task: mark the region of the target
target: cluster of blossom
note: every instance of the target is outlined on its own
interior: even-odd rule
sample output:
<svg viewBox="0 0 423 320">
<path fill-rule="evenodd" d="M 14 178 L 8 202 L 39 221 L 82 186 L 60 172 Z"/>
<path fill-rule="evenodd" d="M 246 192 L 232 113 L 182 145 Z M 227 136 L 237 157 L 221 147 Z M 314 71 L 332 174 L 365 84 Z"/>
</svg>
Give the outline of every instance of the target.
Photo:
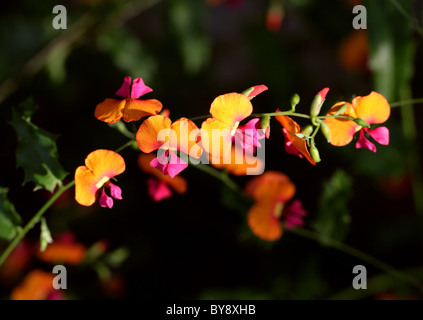
<svg viewBox="0 0 423 320">
<path fill-rule="evenodd" d="M 251 231 L 262 240 L 273 241 L 278 239 L 282 236 L 281 216 L 287 229 L 302 225 L 306 212 L 299 200 L 292 200 L 295 193 L 295 186 L 285 174 L 273 171 L 264 171 L 264 160 L 253 156 L 260 148 L 264 147 L 264 140 L 270 138 L 270 119 L 273 115 L 281 126 L 285 139 L 285 152 L 306 158 L 313 166 L 320 161 L 320 155 L 314 141 L 316 134 L 321 131 L 329 143 L 335 146 L 345 146 L 353 140 L 355 133 L 359 135 L 356 144 L 356 148 L 367 148 L 375 153 L 376 147 L 369 139 L 370 137 L 382 145 L 389 144 L 389 129 L 377 125 L 385 122 L 390 116 L 390 107 L 387 101 L 380 93 L 372 92 L 366 96 L 353 98 L 352 103 L 342 101 L 335 104 L 324 117 L 319 115 L 329 89 L 325 88 L 317 94 L 311 104 L 310 114 L 301 116 L 311 119 L 311 124 L 302 128 L 291 118 L 300 115 L 294 112 L 299 100 L 298 94 L 291 99 L 291 107 L 290 111 L 259 114 L 241 126 L 241 122 L 254 115 L 251 100 L 268 89 L 265 85 L 254 86 L 242 93 L 229 93 L 218 96 L 211 104 L 210 113 L 199 128 L 193 121 L 202 117 L 190 119 L 183 117 L 173 122 L 169 117 L 169 109 L 163 109 L 162 103 L 155 99 L 140 100 L 140 97 L 152 91 L 140 77 L 131 81 L 131 77 L 125 77 L 123 84 L 116 94 L 124 99 L 106 99 L 96 106 L 94 114 L 97 119 L 107 123 L 139 121 L 144 118 L 134 138 L 141 152 L 138 161 L 140 167 L 152 177 L 147 180 L 149 193 L 155 202 L 172 196 L 172 189 L 181 195 L 187 191 L 187 181 L 179 175 L 189 164 L 208 163 L 219 169 L 224 169 L 235 175 L 255 174 L 244 190 L 255 202 L 248 212 L 247 219 Z M 100 149 L 90 153 L 85 160 L 85 165 L 77 168 L 75 174 L 75 199 L 80 205 L 89 206 L 94 204 L 99 194 L 99 204 L 103 207 L 112 208 L 114 199 L 122 199 L 122 190 L 110 181 L 125 171 L 125 162 L 122 156 L 113 151 Z"/>
</svg>

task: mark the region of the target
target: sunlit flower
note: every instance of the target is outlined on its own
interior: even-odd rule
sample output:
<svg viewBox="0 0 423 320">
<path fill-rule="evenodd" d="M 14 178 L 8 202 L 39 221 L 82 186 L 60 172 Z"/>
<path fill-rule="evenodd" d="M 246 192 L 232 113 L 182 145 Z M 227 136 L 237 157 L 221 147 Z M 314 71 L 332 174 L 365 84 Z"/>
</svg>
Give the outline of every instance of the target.
<svg viewBox="0 0 423 320">
<path fill-rule="evenodd" d="M 389 145 L 389 129 L 385 127 L 377 127 L 371 126 L 383 123 L 388 120 L 390 113 L 390 107 L 385 97 L 380 94 L 372 91 L 368 96 L 353 98 L 352 103 L 344 102 L 340 102 L 334 105 L 329 111 L 327 117 L 336 114 L 340 108 L 346 105 L 346 110 L 339 116 L 345 116 L 353 118 L 360 118 L 372 127 L 370 128 L 364 127 L 351 120 L 339 118 L 329 118 L 325 119 L 325 123 L 329 126 L 331 133 L 331 138 L 329 142 L 333 145 L 338 146 L 345 146 L 351 142 L 356 132 L 359 132 L 359 137 L 356 144 L 356 148 L 366 148 L 376 153 L 376 146 L 365 137 L 368 133 L 374 140 L 383 145 Z"/>
<path fill-rule="evenodd" d="M 139 128 L 136 135 L 136 140 L 140 150 L 146 153 L 150 153 L 155 150 L 158 150 L 158 155 L 150 163 L 151 166 L 158 169 L 165 174 L 167 174 L 173 178 L 187 167 L 188 163 L 182 159 L 177 154 L 177 150 L 196 159 L 201 158 L 202 150 L 197 144 L 199 140 L 199 130 L 195 124 L 190 120 L 186 118 L 181 118 L 173 123 L 169 118 L 161 115 L 150 117 L 143 122 Z"/>
<path fill-rule="evenodd" d="M 75 241 L 75 237 L 71 232 L 66 232 L 53 239 L 53 243 L 49 244 L 44 251 L 37 250 L 37 257 L 41 260 L 45 262 L 56 264 L 62 264 L 77 265 L 81 263 L 85 257 L 86 251 L 86 247 L 83 245 Z"/>
<path fill-rule="evenodd" d="M 301 129 L 300 127 L 294 120 L 287 116 L 280 115 L 275 117 L 278 122 L 283 126 L 282 130 L 285 137 L 285 151 L 289 154 L 293 154 L 298 156 L 301 158 L 304 156 L 311 164 L 315 165 L 316 161 L 313 159 L 308 150 L 306 141 L 295 134 L 300 133 Z M 278 109 L 277 112 L 281 112 Z"/>
<path fill-rule="evenodd" d="M 290 179 L 283 173 L 272 171 L 266 171 L 265 173 L 250 180 L 246 187 L 246 193 L 254 199 L 255 203 L 248 212 L 247 221 L 250 228 L 255 235 L 260 238 L 267 241 L 274 241 L 278 239 L 282 236 L 282 229 L 280 220 L 282 215 L 285 211 L 284 209 L 286 205 L 294 196 L 296 188 Z"/>
<path fill-rule="evenodd" d="M 148 192 L 151 197 L 154 201 L 160 201 L 164 199 L 168 198 L 172 196 L 172 189 L 179 194 L 184 194 L 187 189 L 187 182 L 183 177 L 179 176 L 172 177 L 164 174 L 159 170 L 150 166 L 151 161 L 153 161 L 155 157 L 153 154 L 140 154 L 138 158 L 138 164 L 143 171 L 153 176 L 147 179 Z"/>
<path fill-rule="evenodd" d="M 14 288 L 11 294 L 11 300 L 60 300 L 64 298 L 62 291 L 54 289 L 53 284 L 54 276 L 52 273 L 39 270 L 33 270 L 26 276 L 20 285 Z"/>
<path fill-rule="evenodd" d="M 140 120 L 143 117 L 158 114 L 162 108 L 162 103 L 156 99 L 136 100 L 141 96 L 154 90 L 147 86 L 146 86 L 141 78 L 134 79 L 131 87 L 131 77 L 126 76 L 120 89 L 116 93 L 116 95 L 123 97 L 123 100 L 113 99 L 106 99 L 97 105 L 95 111 L 95 117 L 99 120 L 109 123 L 117 122 L 122 118 L 127 122 Z"/>
<path fill-rule="evenodd" d="M 113 204 L 113 198 L 122 200 L 121 189 L 109 181 L 109 180 L 125 171 L 125 163 L 123 158 L 118 153 L 108 150 L 100 149 L 90 153 L 85 160 L 85 166 L 78 167 L 75 172 L 75 200 L 80 204 L 86 206 L 91 206 L 96 200 L 99 190 L 102 189 L 99 201 L 100 206 L 105 207 L 112 208 Z M 109 189 L 111 197 L 106 194 L 105 188 Z"/>
</svg>

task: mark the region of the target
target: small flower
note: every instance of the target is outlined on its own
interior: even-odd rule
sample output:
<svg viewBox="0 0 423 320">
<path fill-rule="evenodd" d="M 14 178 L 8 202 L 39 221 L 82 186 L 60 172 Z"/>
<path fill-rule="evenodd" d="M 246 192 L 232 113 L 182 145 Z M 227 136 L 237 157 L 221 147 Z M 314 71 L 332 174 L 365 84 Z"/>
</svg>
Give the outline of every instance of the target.
<svg viewBox="0 0 423 320">
<path fill-rule="evenodd" d="M 177 156 L 177 150 L 196 159 L 201 158 L 202 150 L 197 144 L 199 140 L 198 136 L 199 130 L 195 124 L 190 120 L 186 118 L 181 118 L 173 123 L 169 118 L 161 115 L 150 117 L 143 122 L 137 131 L 136 138 L 137 143 L 141 151 L 148 153 L 158 149 L 158 156 L 152 160 L 150 164 L 153 167 L 158 169 L 173 178 L 188 166 L 187 162 Z"/>
<path fill-rule="evenodd" d="M 366 134 L 370 135 L 374 140 L 383 145 L 389 145 L 389 129 L 385 127 L 376 127 L 372 126 L 383 123 L 388 120 L 390 113 L 390 106 L 386 99 L 380 94 L 372 91 L 369 95 L 362 97 L 360 96 L 353 99 L 352 103 L 340 102 L 334 105 L 329 111 L 327 116 L 331 116 L 337 113 L 340 108 L 347 104 L 346 110 L 339 116 L 347 116 L 356 119 L 358 118 L 371 126 L 370 128 L 367 128 L 351 120 L 339 118 L 329 118 L 325 119 L 325 123 L 329 126 L 331 134 L 330 143 L 336 146 L 345 146 L 351 142 L 356 132 L 359 132 L 359 137 L 355 148 L 364 148 L 376 152 L 376 146 L 366 138 Z"/>
<path fill-rule="evenodd" d="M 164 174 L 159 170 L 150 166 L 151 161 L 155 158 L 153 154 L 140 154 L 138 158 L 138 164 L 141 169 L 145 172 L 153 176 L 153 177 L 147 179 L 148 192 L 150 196 L 153 200 L 157 202 L 163 200 L 172 196 L 172 192 L 171 188 L 179 194 L 184 194 L 187 190 L 187 182 L 183 177 L 179 176 L 172 177 Z"/>
<path fill-rule="evenodd" d="M 65 232 L 54 239 L 53 243 L 49 244 L 44 251 L 37 250 L 37 257 L 41 260 L 45 262 L 56 264 L 62 264 L 77 265 L 81 263 L 85 257 L 86 250 L 85 246 L 75 241 L 75 236 L 69 232 Z"/>
<path fill-rule="evenodd" d="M 118 122 L 122 117 L 125 122 L 136 121 L 146 116 L 158 114 L 162 108 L 162 103 L 156 99 L 140 100 L 136 100 L 141 96 L 154 90 L 144 84 L 142 78 L 134 78 L 131 89 L 131 77 L 126 76 L 120 89 L 116 93 L 116 95 L 123 97 L 123 100 L 111 99 L 106 99 L 97 105 L 95 111 L 95 116 L 98 120 L 109 123 Z"/>
<path fill-rule="evenodd" d="M 104 192 L 106 187 L 110 189 L 111 196 L 116 199 L 122 199 L 121 190 L 119 187 L 111 183 L 110 179 L 124 172 L 125 170 L 125 163 L 123 158 L 118 153 L 108 150 L 100 149 L 90 153 L 85 160 L 85 166 L 78 167 L 75 172 L 75 200 L 80 204 L 86 206 L 91 206 L 96 200 L 99 190 L 102 189 L 102 192 L 99 201 L 100 206 L 105 207 L 112 208 L 113 204 L 113 199 Z"/>
<path fill-rule="evenodd" d="M 302 227 L 304 224 L 304 218 L 307 214 L 307 212 L 304 208 L 301 201 L 297 199 L 295 200 L 294 200 L 286 207 L 284 211 L 284 215 L 282 217 L 284 222 L 284 226 L 286 230 L 291 230 L 297 227 Z"/>
<path fill-rule="evenodd" d="M 278 122 L 283 126 L 282 130 L 285 137 L 285 151 L 289 154 L 293 154 L 299 156 L 301 159 L 303 156 L 313 165 L 317 164 L 313 158 L 308 150 L 306 141 L 295 134 L 302 132 L 300 126 L 293 120 L 289 116 L 280 115 L 275 117 Z M 277 112 L 281 112 L 278 109 Z"/>
<path fill-rule="evenodd" d="M 255 203 L 248 212 L 247 221 L 250 228 L 255 235 L 260 238 L 267 241 L 274 241 L 278 239 L 282 236 L 282 229 L 280 219 L 283 213 L 286 204 L 293 198 L 296 189 L 295 186 L 285 174 L 273 171 L 269 171 L 250 180 L 246 187 L 246 193 L 254 199 Z"/>
<path fill-rule="evenodd" d="M 11 300 L 60 300 L 64 298 L 62 291 L 56 290 L 53 286 L 54 275 L 52 273 L 39 270 L 33 270 L 26 276 L 20 285 L 14 288 L 11 294 Z"/>
</svg>

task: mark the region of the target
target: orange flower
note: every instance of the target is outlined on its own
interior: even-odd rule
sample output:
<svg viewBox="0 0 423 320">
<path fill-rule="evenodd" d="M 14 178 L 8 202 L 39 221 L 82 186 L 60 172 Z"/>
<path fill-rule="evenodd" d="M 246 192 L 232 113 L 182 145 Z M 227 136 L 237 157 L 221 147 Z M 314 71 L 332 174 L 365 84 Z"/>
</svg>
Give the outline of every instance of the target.
<svg viewBox="0 0 423 320">
<path fill-rule="evenodd" d="M 232 143 L 232 139 L 236 133 L 240 122 L 249 116 L 252 112 L 253 108 L 249 98 L 243 94 L 235 93 L 229 93 L 217 97 L 211 104 L 210 113 L 212 117 L 203 122 L 201 127 L 202 143 L 205 150 L 215 158 L 226 158 L 230 153 Z"/>
<path fill-rule="evenodd" d="M 283 126 L 282 130 L 285 137 L 285 151 L 289 154 L 293 154 L 297 155 L 301 158 L 304 156 L 313 166 L 317 162 L 313 159 L 308 150 L 306 141 L 297 136 L 296 133 L 300 133 L 300 126 L 293 120 L 289 116 L 280 115 L 275 117 L 278 122 Z M 280 112 L 279 108 L 276 112 Z"/>
<path fill-rule="evenodd" d="M 95 111 L 95 116 L 98 120 L 109 123 L 118 122 L 122 117 L 125 122 L 136 121 L 146 116 L 158 114 L 162 108 L 162 103 L 156 99 L 140 100 L 136 100 L 141 96 L 154 90 L 145 85 L 141 78 L 133 79 L 132 90 L 131 89 L 131 77 L 126 76 L 120 89 L 115 94 L 124 98 L 123 100 L 111 99 L 106 99 L 97 105 Z"/>
<path fill-rule="evenodd" d="M 147 182 L 148 186 L 148 192 L 154 201 L 160 201 L 164 199 L 168 198 L 172 196 L 172 192 L 169 186 L 178 193 L 182 194 L 186 193 L 187 189 L 187 182 L 183 177 L 179 176 L 172 177 L 164 174 L 159 170 L 150 166 L 150 163 L 154 160 L 155 156 L 152 154 L 140 154 L 138 158 L 138 164 L 143 171 L 155 177 L 153 178 L 148 178 Z"/>
<path fill-rule="evenodd" d="M 247 221 L 250 228 L 255 235 L 260 238 L 267 241 L 274 241 L 278 239 L 282 236 L 282 229 L 280 219 L 285 206 L 293 197 L 296 189 L 295 186 L 285 174 L 273 171 L 269 171 L 250 180 L 246 187 L 246 193 L 254 199 L 255 203 L 248 212 Z"/>
<path fill-rule="evenodd" d="M 329 126 L 331 134 L 330 143 L 336 146 L 345 146 L 351 142 L 356 132 L 360 132 L 358 140 L 356 144 L 356 148 L 366 148 L 376 153 L 376 146 L 366 138 L 365 134 L 369 135 L 380 144 L 385 145 L 389 145 L 389 131 L 387 127 L 366 128 L 351 120 L 339 118 L 328 118 L 323 121 Z M 369 95 L 362 97 L 360 96 L 353 99 L 352 103 L 340 102 L 334 105 L 329 111 L 327 117 L 337 113 L 342 106 L 347 105 L 346 110 L 339 116 L 347 116 L 355 119 L 360 118 L 370 125 L 383 123 L 388 120 L 390 113 L 390 107 L 385 97 L 380 94 L 372 91 Z"/>
<path fill-rule="evenodd" d="M 146 153 L 150 153 L 155 150 L 159 149 L 157 157 L 151 161 L 150 166 L 158 169 L 173 178 L 188 166 L 187 162 L 177 156 L 176 152 L 179 151 L 196 159 L 200 158 L 203 150 L 197 145 L 199 130 L 195 124 L 190 120 L 186 118 L 181 118 L 173 123 L 168 117 L 160 115 L 150 117 L 143 122 L 139 128 L 136 135 L 136 140 L 140 150 Z"/>
<path fill-rule="evenodd" d="M 113 204 L 113 200 L 112 197 L 116 199 L 122 199 L 121 193 L 121 189 L 117 186 L 111 183 L 110 179 L 124 172 L 125 170 L 125 163 L 123 158 L 117 153 L 109 150 L 100 149 L 90 153 L 85 160 L 85 166 L 78 167 L 75 172 L 75 200 L 80 204 L 86 206 L 91 206 L 96 201 L 98 190 L 104 187 L 110 188 L 111 197 L 107 196 L 104 189 L 102 191 L 99 202 L 102 207 L 107 207 L 112 208 Z"/>
<path fill-rule="evenodd" d="M 52 273 L 48 273 L 40 270 L 33 270 L 26 276 L 21 284 L 12 290 L 11 299 L 14 300 L 58 300 L 63 299 L 63 294 L 61 291 L 54 289 L 53 284 L 54 277 Z"/>
<path fill-rule="evenodd" d="M 85 257 L 86 249 L 84 245 L 75 242 L 75 236 L 68 232 L 66 232 L 55 239 L 53 243 L 49 244 L 44 251 L 37 250 L 37 257 L 41 260 L 45 262 L 57 264 L 66 264 L 75 265 L 80 264 Z"/>
</svg>

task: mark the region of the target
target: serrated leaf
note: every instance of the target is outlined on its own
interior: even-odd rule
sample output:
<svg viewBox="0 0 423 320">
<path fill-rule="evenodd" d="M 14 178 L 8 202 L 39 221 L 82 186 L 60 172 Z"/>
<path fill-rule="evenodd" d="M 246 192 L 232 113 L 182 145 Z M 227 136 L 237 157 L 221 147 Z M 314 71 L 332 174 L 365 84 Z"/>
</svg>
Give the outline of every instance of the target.
<svg viewBox="0 0 423 320">
<path fill-rule="evenodd" d="M 47 225 L 45 218 L 41 218 L 41 223 L 40 242 L 40 251 L 44 252 L 47 247 L 49 243 L 50 244 L 53 242 L 50 231 Z"/>
<path fill-rule="evenodd" d="M 18 145 L 17 144 L 16 155 L 17 167 L 21 167 L 25 172 L 24 184 L 28 182 L 34 182 L 36 186 L 35 190 L 43 188 L 51 192 L 58 186 L 62 186 L 62 181 L 67 174 L 58 161 L 58 155 L 56 143 L 57 135 L 52 134 L 40 128 L 31 122 L 31 117 L 35 109 L 34 105 L 32 101 L 26 101 L 22 106 L 13 110 L 12 119 L 10 123 L 14 128 L 17 135 Z"/>
<path fill-rule="evenodd" d="M 329 180 L 324 182 L 319 201 L 318 209 L 315 221 L 312 224 L 313 229 L 319 233 L 323 240 L 330 238 L 340 240 L 344 239 L 348 231 L 351 219 L 350 216 L 348 203 L 351 197 L 352 183 L 351 178 L 342 170 L 337 170 Z"/>
<path fill-rule="evenodd" d="M 21 219 L 15 209 L 14 205 L 8 200 L 7 196 L 8 190 L 0 187 L 0 237 L 9 241 L 15 237 L 17 232 L 17 228 L 21 223 Z"/>
</svg>

